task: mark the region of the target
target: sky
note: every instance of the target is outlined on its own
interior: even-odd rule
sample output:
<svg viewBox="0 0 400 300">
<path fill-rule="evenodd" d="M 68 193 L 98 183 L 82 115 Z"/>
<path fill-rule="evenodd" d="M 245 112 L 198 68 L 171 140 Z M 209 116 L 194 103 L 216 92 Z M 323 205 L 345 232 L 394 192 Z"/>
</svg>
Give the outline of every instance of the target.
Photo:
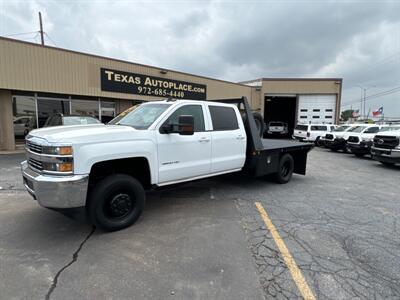
<svg viewBox="0 0 400 300">
<path fill-rule="evenodd" d="M 376 110 L 383 105 L 385 117 L 400 117 L 400 1 L 310 1 L 188 1 L 134 1 L 78 0 L 40 1 L 0 0 L 0 35 L 32 42 L 39 42 L 38 10 L 42 12 L 46 44 L 63 48 L 95 54 L 236 82 L 265 77 L 328 77 L 343 78 L 342 109 L 359 109 L 361 93 L 365 88 L 367 97 L 366 112 Z M 383 93 L 394 89 L 394 93 Z"/>
</svg>

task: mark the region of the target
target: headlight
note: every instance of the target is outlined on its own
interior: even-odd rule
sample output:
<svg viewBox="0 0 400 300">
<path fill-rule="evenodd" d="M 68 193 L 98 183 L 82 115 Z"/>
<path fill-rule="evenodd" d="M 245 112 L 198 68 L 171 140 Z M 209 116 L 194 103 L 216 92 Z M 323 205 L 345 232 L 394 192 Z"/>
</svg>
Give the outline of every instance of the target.
<svg viewBox="0 0 400 300">
<path fill-rule="evenodd" d="M 43 154 L 56 155 L 72 155 L 73 153 L 73 151 L 72 146 L 45 146 L 42 151 Z"/>
<path fill-rule="evenodd" d="M 64 173 L 69 173 L 73 171 L 73 163 L 71 162 L 52 163 L 49 162 L 44 162 L 43 165 L 43 171 L 57 172 Z"/>
<path fill-rule="evenodd" d="M 372 142 L 373 140 L 373 138 L 362 138 L 361 140 L 365 142 Z"/>
</svg>

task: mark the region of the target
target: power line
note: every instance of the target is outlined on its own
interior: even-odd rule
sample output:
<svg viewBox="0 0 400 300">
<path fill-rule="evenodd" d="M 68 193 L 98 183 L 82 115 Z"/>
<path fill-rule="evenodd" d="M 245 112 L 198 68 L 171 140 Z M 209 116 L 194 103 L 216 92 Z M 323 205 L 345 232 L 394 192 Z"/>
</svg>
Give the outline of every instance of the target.
<svg viewBox="0 0 400 300">
<path fill-rule="evenodd" d="M 365 101 L 377 98 L 395 93 L 400 92 L 400 86 L 387 90 L 374 94 L 370 95 L 366 97 L 365 96 Z M 345 107 L 359 102 L 359 99 L 355 99 L 347 103 L 340 106 Z"/>
<path fill-rule="evenodd" d="M 1 35 L 4 37 L 10 37 L 24 35 L 36 33 L 39 31 L 32 31 L 34 32 L 29 32 L 17 33 L 11 34 Z"/>
<path fill-rule="evenodd" d="M 44 33 L 45 35 L 56 47 L 57 45 L 51 37 L 45 32 Z"/>
</svg>

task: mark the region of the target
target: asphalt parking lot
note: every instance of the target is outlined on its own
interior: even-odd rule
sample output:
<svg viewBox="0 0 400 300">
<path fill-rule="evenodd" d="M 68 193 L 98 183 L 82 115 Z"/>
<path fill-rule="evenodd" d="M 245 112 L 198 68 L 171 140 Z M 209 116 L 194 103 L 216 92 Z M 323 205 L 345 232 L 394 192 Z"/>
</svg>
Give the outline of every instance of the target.
<svg viewBox="0 0 400 300">
<path fill-rule="evenodd" d="M 236 174 L 171 187 L 149 193 L 145 212 L 135 225 L 125 230 L 113 233 L 105 233 L 94 229 L 81 218 L 70 218 L 38 206 L 24 190 L 21 183 L 18 163 L 23 159 L 23 155 L 0 155 L 0 298 L 5 299 L 208 299 L 240 299 L 301 298 L 301 294 L 274 239 L 255 206 L 258 201 L 264 208 L 316 298 L 321 299 L 400 299 L 400 231 L 398 221 L 400 214 L 400 200 L 399 193 L 400 167 L 387 168 L 369 159 L 358 159 L 351 155 L 331 152 L 323 149 L 314 149 L 309 156 L 307 177 L 295 175 L 288 185 L 278 185 L 261 179 L 255 180 Z"/>
</svg>

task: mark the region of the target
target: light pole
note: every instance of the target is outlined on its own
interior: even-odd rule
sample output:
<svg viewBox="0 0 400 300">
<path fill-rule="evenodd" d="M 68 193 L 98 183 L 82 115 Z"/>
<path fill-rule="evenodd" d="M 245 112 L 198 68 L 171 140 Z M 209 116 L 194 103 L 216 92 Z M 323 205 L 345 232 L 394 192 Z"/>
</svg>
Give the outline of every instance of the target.
<svg viewBox="0 0 400 300">
<path fill-rule="evenodd" d="M 363 112 L 364 119 L 366 117 L 365 113 L 366 99 L 366 94 L 367 90 L 371 89 L 372 88 L 377 87 L 374 85 L 369 87 L 365 87 L 358 85 L 357 85 L 361 90 L 361 94 L 360 111 L 360 115 L 362 110 Z M 363 107 L 363 103 L 364 101 L 364 105 Z"/>
</svg>

